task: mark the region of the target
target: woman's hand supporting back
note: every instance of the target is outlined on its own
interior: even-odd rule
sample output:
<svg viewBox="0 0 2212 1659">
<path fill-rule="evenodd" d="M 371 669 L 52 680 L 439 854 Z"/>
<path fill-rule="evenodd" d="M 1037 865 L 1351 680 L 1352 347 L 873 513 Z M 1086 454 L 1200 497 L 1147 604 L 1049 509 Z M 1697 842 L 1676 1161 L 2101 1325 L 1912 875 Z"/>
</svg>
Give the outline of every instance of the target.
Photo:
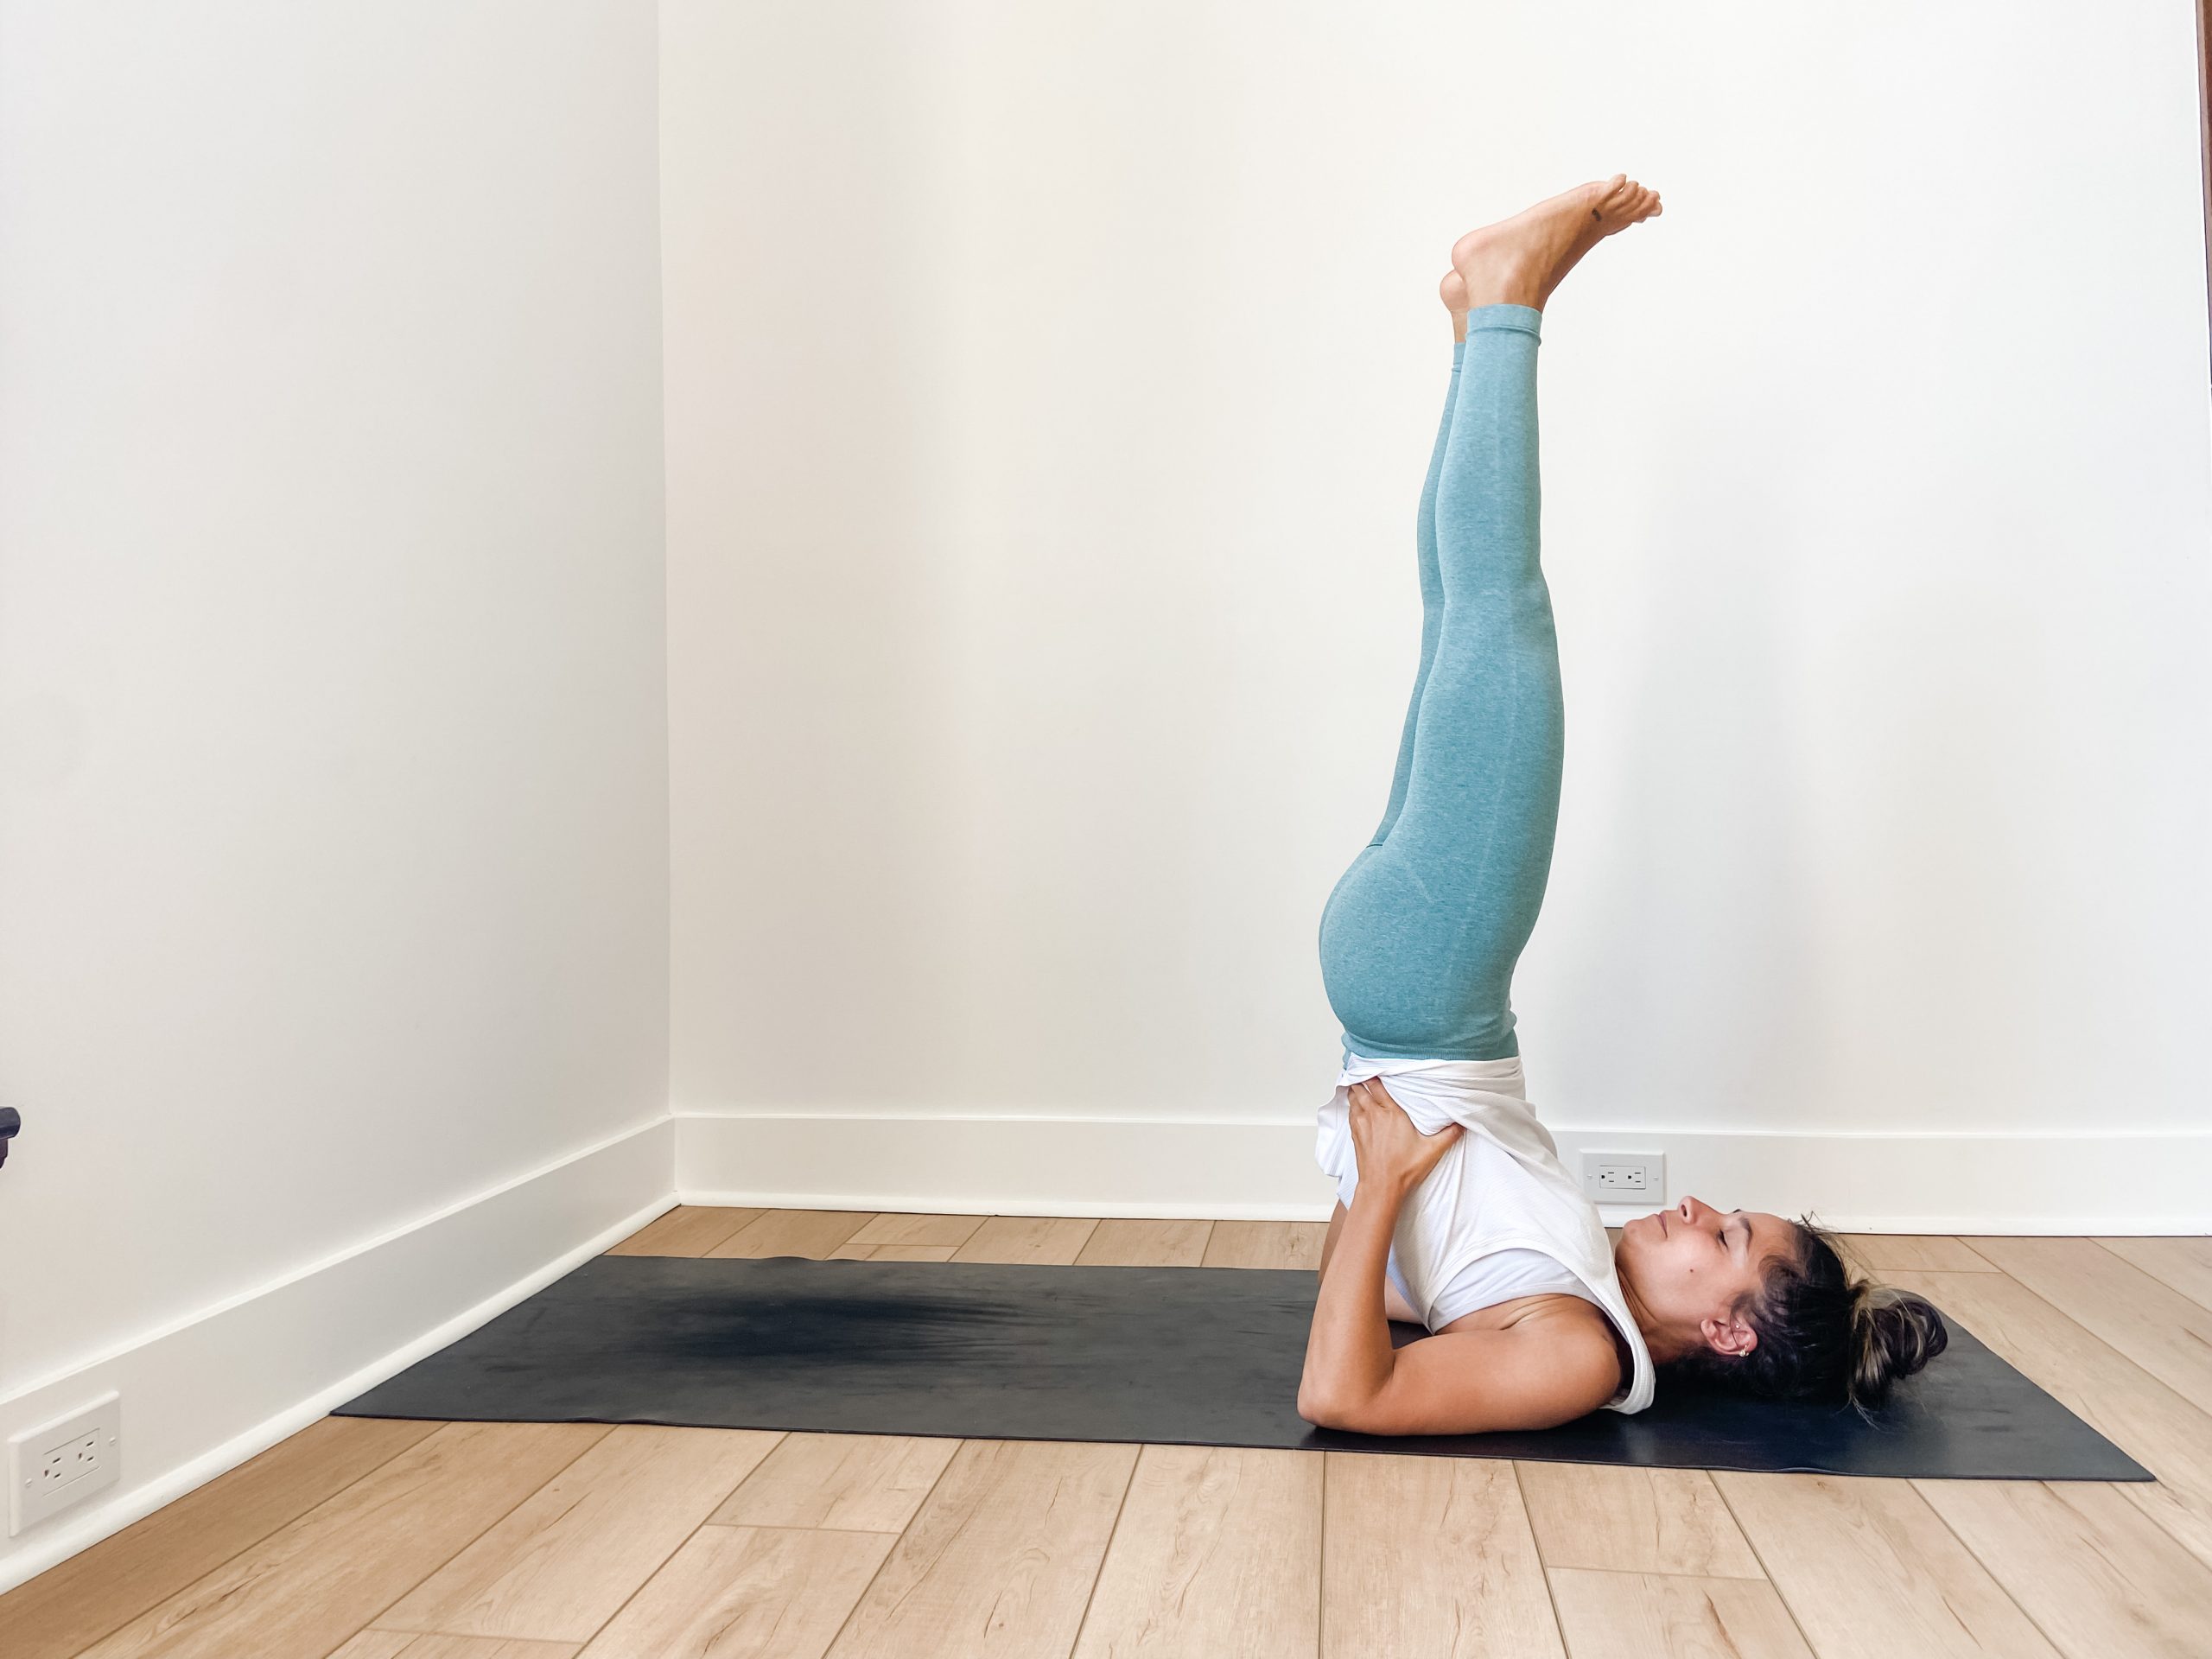
<svg viewBox="0 0 2212 1659">
<path fill-rule="evenodd" d="M 1318 1426 L 1382 1434 L 1477 1433 L 1497 1429 L 1550 1427 L 1584 1414 L 1611 1399 L 1619 1385 L 1619 1363 L 1602 1317 L 1592 1320 L 1586 1305 L 1576 1304 L 1549 1318 L 1536 1306 L 1567 1299 L 1531 1299 L 1531 1314 L 1500 1328 L 1447 1332 L 1393 1351 L 1384 1300 L 1384 1271 L 1400 1209 L 1465 1130 L 1457 1124 L 1425 1136 L 1378 1083 L 1370 1080 L 1350 1089 L 1350 1126 L 1360 1168 L 1357 1186 L 1332 1247 L 1325 1255 L 1298 1398 L 1299 1414 Z"/>
</svg>

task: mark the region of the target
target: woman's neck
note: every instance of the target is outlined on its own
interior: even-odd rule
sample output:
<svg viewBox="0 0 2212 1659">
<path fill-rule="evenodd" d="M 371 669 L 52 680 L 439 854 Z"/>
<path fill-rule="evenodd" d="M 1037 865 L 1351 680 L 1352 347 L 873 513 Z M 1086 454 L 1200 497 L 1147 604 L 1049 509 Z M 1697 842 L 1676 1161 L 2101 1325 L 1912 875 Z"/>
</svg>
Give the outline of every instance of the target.
<svg viewBox="0 0 2212 1659">
<path fill-rule="evenodd" d="M 1618 1273 L 1618 1263 L 1616 1260 L 1616 1274 L 1624 1301 L 1655 1365 L 1665 1364 L 1684 1351 L 1679 1336 L 1656 1318 L 1641 1299 L 1631 1279 Z"/>
</svg>

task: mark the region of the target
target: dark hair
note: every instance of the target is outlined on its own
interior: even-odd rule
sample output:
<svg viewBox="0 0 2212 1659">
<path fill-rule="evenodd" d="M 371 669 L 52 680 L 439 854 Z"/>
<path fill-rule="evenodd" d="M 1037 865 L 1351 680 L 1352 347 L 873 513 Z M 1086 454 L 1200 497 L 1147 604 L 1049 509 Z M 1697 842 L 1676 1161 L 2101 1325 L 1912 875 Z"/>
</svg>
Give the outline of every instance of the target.
<svg viewBox="0 0 2212 1659">
<path fill-rule="evenodd" d="M 1895 1380 L 1918 1371 L 1947 1346 L 1948 1331 L 1939 1311 L 1923 1297 L 1852 1275 L 1835 1237 L 1805 1217 L 1796 1222 L 1798 1251 L 1776 1253 L 1759 1287 L 1732 1310 L 1757 1332 L 1758 1343 L 1747 1355 L 1726 1355 L 1703 1347 L 1664 1368 L 1669 1376 L 1738 1388 L 1770 1398 L 1846 1402 L 1864 1412 L 1885 1402 Z"/>
</svg>

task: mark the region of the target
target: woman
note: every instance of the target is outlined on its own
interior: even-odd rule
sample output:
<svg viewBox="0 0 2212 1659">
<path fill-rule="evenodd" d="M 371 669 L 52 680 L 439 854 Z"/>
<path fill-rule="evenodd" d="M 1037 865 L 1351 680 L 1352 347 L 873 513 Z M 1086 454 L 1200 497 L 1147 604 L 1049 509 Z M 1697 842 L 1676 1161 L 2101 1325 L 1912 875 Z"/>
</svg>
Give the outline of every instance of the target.
<svg viewBox="0 0 2212 1659">
<path fill-rule="evenodd" d="M 1943 1322 L 1926 1300 L 1851 1278 L 1829 1234 L 1769 1213 L 1719 1212 L 1694 1198 L 1627 1224 L 1617 1251 L 1527 1103 L 1509 997 L 1511 971 L 1534 926 L 1548 873 L 1560 785 L 1562 711 L 1555 638 L 1539 556 L 1535 366 L 1542 308 L 1559 282 L 1602 238 L 1661 213 L 1658 194 L 1617 174 L 1460 238 L 1442 292 L 1455 324 L 1453 383 L 1421 502 L 1418 543 L 1425 616 L 1421 663 L 1383 823 L 1334 888 L 1319 927 L 1325 984 L 1344 1029 L 1344 1070 L 1320 1119 L 1318 1159 L 1338 1184 L 1298 1403 L 1314 1424 L 1393 1435 L 1552 1427 L 1603 1406 L 1633 1414 L 1649 1406 L 1660 1372 L 1730 1381 L 1769 1395 L 1872 1404 L 1944 1346 Z M 1389 1319 L 1423 1324 L 1433 1335 L 1393 1350 Z"/>
</svg>

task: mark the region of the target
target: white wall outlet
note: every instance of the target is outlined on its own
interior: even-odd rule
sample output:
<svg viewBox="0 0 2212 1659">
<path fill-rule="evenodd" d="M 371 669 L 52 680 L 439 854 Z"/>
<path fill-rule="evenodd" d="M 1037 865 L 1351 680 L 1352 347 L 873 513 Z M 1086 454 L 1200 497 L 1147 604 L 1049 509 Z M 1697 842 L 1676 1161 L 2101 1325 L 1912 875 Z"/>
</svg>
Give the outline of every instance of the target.
<svg viewBox="0 0 2212 1659">
<path fill-rule="evenodd" d="M 120 1462 L 120 1395 L 111 1392 L 81 1412 L 18 1433 L 9 1440 L 10 1533 L 11 1536 L 118 1481 Z"/>
<path fill-rule="evenodd" d="M 1664 1154 L 1584 1151 L 1581 1155 L 1582 1185 L 1585 1195 L 1595 1203 L 1658 1208 L 1665 1203 Z"/>
</svg>

